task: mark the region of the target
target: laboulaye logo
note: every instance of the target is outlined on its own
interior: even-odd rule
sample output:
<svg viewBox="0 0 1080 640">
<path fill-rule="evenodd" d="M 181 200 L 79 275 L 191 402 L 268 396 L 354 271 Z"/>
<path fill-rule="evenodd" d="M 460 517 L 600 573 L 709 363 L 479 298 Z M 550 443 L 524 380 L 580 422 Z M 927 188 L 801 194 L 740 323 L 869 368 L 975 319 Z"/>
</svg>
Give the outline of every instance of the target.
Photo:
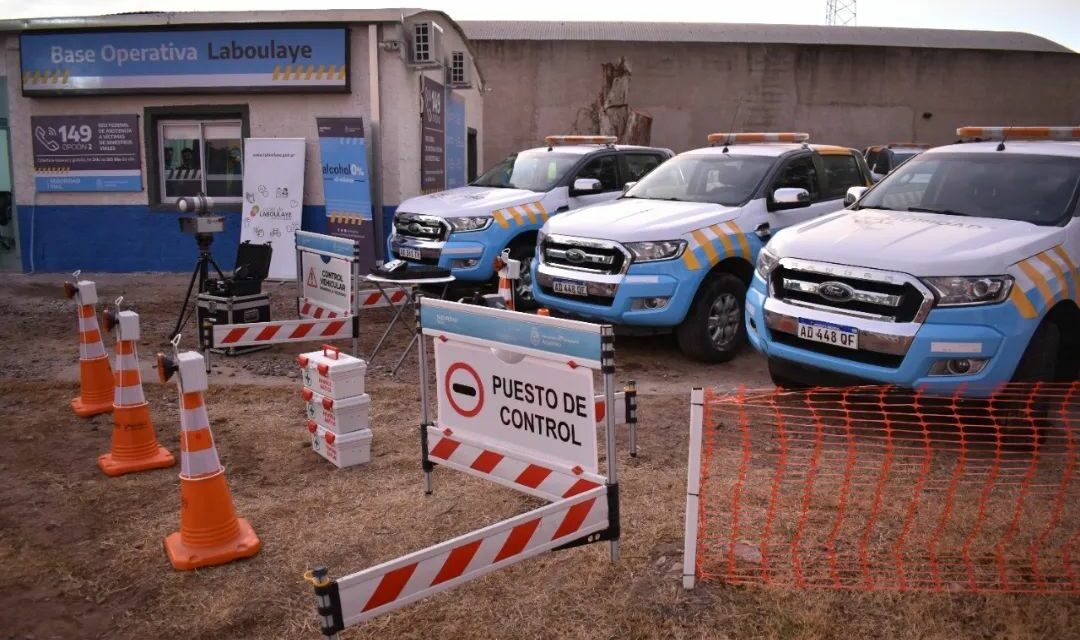
<svg viewBox="0 0 1080 640">
<path fill-rule="evenodd" d="M 833 302 L 846 302 L 851 300 L 854 296 L 854 290 L 849 286 L 843 283 L 834 281 L 829 281 L 819 285 L 817 292 L 821 297 Z"/>
<path fill-rule="evenodd" d="M 571 249 L 565 252 L 566 260 L 573 263 L 579 263 L 584 262 L 586 258 L 586 253 L 579 249 Z"/>
<path fill-rule="evenodd" d="M 533 327 L 530 334 L 530 341 L 533 346 L 540 346 L 542 338 L 539 329 L 535 327 Z"/>
</svg>

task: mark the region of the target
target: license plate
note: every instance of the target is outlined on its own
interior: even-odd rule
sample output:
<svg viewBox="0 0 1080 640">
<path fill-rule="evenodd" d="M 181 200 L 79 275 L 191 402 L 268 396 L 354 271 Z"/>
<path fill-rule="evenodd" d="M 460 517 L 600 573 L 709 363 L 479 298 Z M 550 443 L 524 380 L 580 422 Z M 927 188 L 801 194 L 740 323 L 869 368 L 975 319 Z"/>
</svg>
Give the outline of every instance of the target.
<svg viewBox="0 0 1080 640">
<path fill-rule="evenodd" d="M 553 289 L 555 293 L 579 296 L 588 296 L 587 284 L 579 282 L 560 280 L 555 280 L 553 283 Z"/>
<path fill-rule="evenodd" d="M 798 325 L 798 337 L 807 340 L 854 350 L 858 349 L 858 330 L 852 327 L 811 320 L 800 319 Z"/>
<path fill-rule="evenodd" d="M 399 256 L 404 259 L 417 260 L 417 261 L 421 260 L 421 252 L 419 248 L 399 247 L 398 252 Z"/>
</svg>

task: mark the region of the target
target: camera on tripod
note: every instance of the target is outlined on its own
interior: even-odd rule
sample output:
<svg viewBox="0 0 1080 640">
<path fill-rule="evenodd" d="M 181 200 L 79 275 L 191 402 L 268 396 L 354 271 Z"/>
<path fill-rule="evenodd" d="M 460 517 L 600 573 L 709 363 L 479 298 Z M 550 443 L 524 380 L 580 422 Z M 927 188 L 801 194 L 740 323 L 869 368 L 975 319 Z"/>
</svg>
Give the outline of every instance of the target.
<svg viewBox="0 0 1080 640">
<path fill-rule="evenodd" d="M 207 235 L 224 232 L 224 217 L 219 215 L 212 215 L 214 204 L 213 199 L 200 193 L 192 197 L 182 197 L 177 200 L 177 209 L 182 213 L 193 214 L 179 217 L 179 224 L 182 232 L 193 235 Z"/>
</svg>

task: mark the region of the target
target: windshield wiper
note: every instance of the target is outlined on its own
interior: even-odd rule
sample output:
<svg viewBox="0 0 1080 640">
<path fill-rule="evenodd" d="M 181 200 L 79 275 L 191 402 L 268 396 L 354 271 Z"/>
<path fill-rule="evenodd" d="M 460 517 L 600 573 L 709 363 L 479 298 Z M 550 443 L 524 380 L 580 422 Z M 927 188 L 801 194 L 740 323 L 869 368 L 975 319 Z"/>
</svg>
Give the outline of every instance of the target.
<svg viewBox="0 0 1080 640">
<path fill-rule="evenodd" d="M 922 207 L 908 207 L 906 211 L 913 212 L 919 212 L 937 214 L 969 217 L 973 216 L 971 214 L 960 212 L 950 209 L 938 209 Z"/>
</svg>

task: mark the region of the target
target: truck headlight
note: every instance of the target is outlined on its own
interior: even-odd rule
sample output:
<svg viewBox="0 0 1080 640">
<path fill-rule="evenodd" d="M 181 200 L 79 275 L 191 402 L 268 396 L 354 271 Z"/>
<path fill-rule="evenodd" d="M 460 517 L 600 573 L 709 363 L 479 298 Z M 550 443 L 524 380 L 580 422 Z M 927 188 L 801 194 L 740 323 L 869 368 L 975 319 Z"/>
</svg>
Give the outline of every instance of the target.
<svg viewBox="0 0 1080 640">
<path fill-rule="evenodd" d="M 938 298 L 937 306 L 954 306 L 988 304 L 997 303 L 1007 298 L 1014 282 L 1012 276 L 1004 275 L 1002 276 L 974 277 L 956 277 L 952 276 L 923 278 L 923 282 L 933 290 Z"/>
<path fill-rule="evenodd" d="M 777 265 L 779 261 L 778 257 L 766 248 L 763 248 L 759 253 L 756 263 L 755 270 L 760 277 L 767 282 L 772 271 Z"/>
<path fill-rule="evenodd" d="M 635 262 L 650 262 L 671 259 L 679 257 L 685 249 L 687 243 L 683 240 L 671 240 L 667 241 L 652 241 L 625 243 L 623 246 L 629 251 Z"/>
<path fill-rule="evenodd" d="M 493 218 L 486 216 L 474 216 L 472 217 L 449 217 L 445 219 L 451 228 L 452 232 L 465 232 L 480 231 L 486 229 L 491 225 Z"/>
</svg>

